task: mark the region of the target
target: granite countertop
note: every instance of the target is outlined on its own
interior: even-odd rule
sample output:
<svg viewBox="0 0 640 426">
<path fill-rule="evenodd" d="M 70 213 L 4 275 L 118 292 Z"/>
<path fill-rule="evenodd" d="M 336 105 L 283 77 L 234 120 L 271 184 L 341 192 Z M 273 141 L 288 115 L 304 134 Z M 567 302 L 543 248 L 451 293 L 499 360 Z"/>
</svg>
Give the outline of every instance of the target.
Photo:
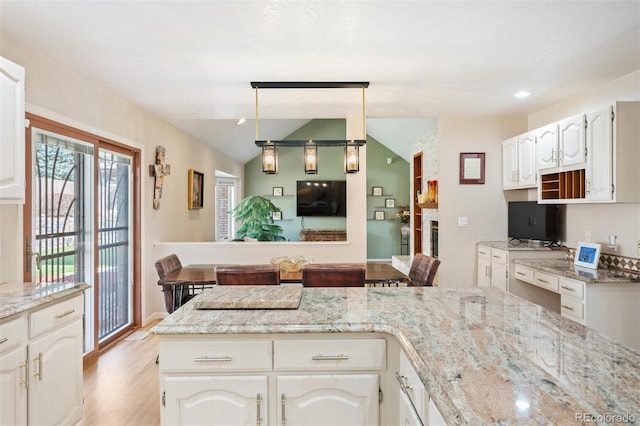
<svg viewBox="0 0 640 426">
<path fill-rule="evenodd" d="M 607 268 L 600 268 L 593 270 L 582 267 L 575 267 L 572 261 L 557 259 L 514 259 L 514 263 L 551 273 L 582 281 L 588 284 L 601 283 L 640 283 L 640 274 L 635 273 L 611 267 Z"/>
<path fill-rule="evenodd" d="M 522 299 L 494 288 L 472 288 L 402 287 L 398 288 L 304 288 L 300 308 L 295 310 L 194 310 L 194 302 L 198 296 L 154 327 L 151 332 L 158 334 L 330 333 L 377 332 L 395 336 L 412 363 L 431 397 L 448 424 L 575 424 L 577 415 L 628 416 L 640 417 L 640 352 L 595 331 Z"/>
<path fill-rule="evenodd" d="M 28 310 L 36 308 L 42 305 L 62 299 L 74 294 L 82 291 L 90 287 L 87 283 L 45 283 L 9 282 L 7 283 L 0 283 L 0 320 L 4 319 Z"/>
<path fill-rule="evenodd" d="M 549 251 L 554 250 L 567 251 L 567 247 L 551 247 L 543 245 L 539 242 L 523 241 L 519 241 L 514 240 L 510 241 L 481 241 L 477 243 L 480 245 L 487 246 L 493 248 L 509 251 Z"/>
</svg>

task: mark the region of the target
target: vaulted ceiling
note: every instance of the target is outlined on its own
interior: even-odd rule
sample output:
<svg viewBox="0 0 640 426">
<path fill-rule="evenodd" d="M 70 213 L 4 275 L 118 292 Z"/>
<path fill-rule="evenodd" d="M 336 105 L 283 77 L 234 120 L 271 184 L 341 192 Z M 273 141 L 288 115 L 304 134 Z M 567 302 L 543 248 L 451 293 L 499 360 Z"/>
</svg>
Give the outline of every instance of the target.
<svg viewBox="0 0 640 426">
<path fill-rule="evenodd" d="M 367 118 L 426 118 L 447 115 L 526 115 L 640 68 L 640 1 L 627 1 L 169 1 L 0 1 L 0 30 L 14 40 L 35 49 L 138 104 L 242 163 L 256 155 L 254 121 L 257 103 L 250 81 L 370 81 L 366 96 Z M 358 89 L 259 91 L 260 139 L 281 139 L 312 118 L 333 118 L 360 113 L 362 95 Z M 531 92 L 529 99 L 513 98 L 519 89 Z M 240 117 L 248 119 L 244 125 L 235 126 Z"/>
</svg>

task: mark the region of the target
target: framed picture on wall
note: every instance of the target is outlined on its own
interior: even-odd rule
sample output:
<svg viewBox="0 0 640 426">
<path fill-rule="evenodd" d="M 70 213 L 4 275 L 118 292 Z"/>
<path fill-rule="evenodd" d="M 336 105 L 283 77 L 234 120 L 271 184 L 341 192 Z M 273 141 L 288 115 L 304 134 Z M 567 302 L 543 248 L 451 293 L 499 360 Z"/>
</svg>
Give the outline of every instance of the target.
<svg viewBox="0 0 640 426">
<path fill-rule="evenodd" d="M 280 211 L 276 211 L 272 212 L 272 219 L 275 221 L 281 221 L 282 219 L 282 212 Z"/>
<path fill-rule="evenodd" d="M 203 207 L 204 174 L 196 171 L 192 169 L 188 169 L 188 209 L 202 209 Z"/>
<path fill-rule="evenodd" d="M 485 153 L 460 153 L 459 184 L 485 184 Z"/>
<path fill-rule="evenodd" d="M 372 195 L 375 196 L 382 196 L 383 194 L 383 187 L 379 186 L 374 186 L 372 189 Z"/>
<path fill-rule="evenodd" d="M 283 196 L 283 187 L 273 187 L 273 191 L 272 195 L 274 196 L 278 196 L 279 197 Z"/>
<path fill-rule="evenodd" d="M 385 216 L 384 211 L 374 211 L 374 219 L 377 220 L 384 220 L 385 218 Z"/>
<path fill-rule="evenodd" d="M 395 199 L 393 198 L 388 198 L 386 199 L 385 200 L 385 207 L 388 208 L 395 208 Z"/>
</svg>

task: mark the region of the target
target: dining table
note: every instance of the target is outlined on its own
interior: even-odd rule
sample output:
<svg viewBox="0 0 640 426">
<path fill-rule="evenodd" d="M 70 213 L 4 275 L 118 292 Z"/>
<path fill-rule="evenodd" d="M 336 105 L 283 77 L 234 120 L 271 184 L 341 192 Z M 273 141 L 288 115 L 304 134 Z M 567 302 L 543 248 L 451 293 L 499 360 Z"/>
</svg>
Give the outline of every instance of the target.
<svg viewBox="0 0 640 426">
<path fill-rule="evenodd" d="M 222 266 L 227 264 L 188 264 L 166 275 L 158 280 L 158 285 L 162 286 L 162 290 L 165 294 L 165 303 L 170 314 L 197 293 L 216 284 L 215 270 L 216 266 Z M 411 281 L 408 276 L 388 263 L 380 262 L 368 262 L 360 264 L 365 268 L 365 286 L 372 287 L 392 287 L 405 286 Z M 302 283 L 302 271 L 288 271 L 280 269 L 280 283 Z"/>
</svg>

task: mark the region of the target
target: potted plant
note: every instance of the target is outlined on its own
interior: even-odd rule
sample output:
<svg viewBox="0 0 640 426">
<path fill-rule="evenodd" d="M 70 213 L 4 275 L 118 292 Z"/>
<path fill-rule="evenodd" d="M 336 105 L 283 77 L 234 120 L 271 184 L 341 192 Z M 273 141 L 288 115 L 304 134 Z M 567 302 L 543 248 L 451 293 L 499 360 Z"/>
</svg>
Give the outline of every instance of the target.
<svg viewBox="0 0 640 426">
<path fill-rule="evenodd" d="M 255 195 L 247 197 L 240 201 L 232 211 L 235 218 L 243 221 L 240 227 L 237 231 L 237 238 L 241 239 L 252 238 L 261 241 L 282 241 L 286 239 L 281 235 L 283 231 L 282 227 L 274 223 L 273 216 L 273 212 L 282 211 L 269 200 L 261 196 Z"/>
</svg>

